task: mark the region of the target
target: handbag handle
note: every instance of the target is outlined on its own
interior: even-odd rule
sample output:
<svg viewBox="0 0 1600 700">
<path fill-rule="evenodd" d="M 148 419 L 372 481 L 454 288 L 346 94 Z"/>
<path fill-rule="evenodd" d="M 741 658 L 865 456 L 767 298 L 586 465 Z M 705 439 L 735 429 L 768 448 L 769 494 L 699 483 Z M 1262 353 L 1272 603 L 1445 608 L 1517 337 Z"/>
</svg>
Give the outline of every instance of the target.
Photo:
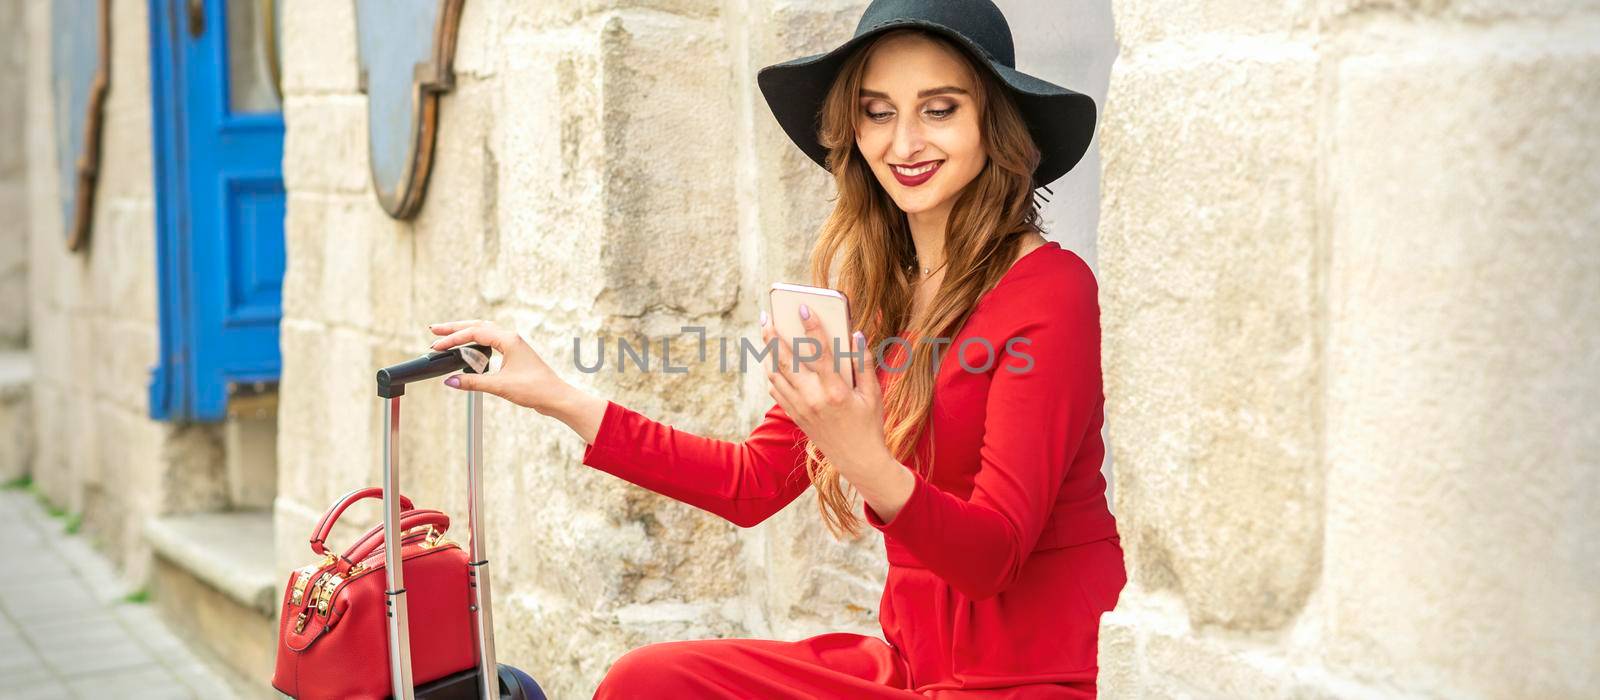
<svg viewBox="0 0 1600 700">
<path fill-rule="evenodd" d="M 418 525 L 433 524 L 440 533 L 447 531 L 449 524 L 448 516 L 443 523 L 427 521 L 418 521 L 412 518 L 413 515 L 425 513 L 443 513 L 435 509 L 414 509 L 401 514 L 399 529 L 402 533 Z M 383 524 L 379 524 L 373 526 L 350 546 L 346 550 L 341 556 L 349 561 L 352 565 L 358 560 L 353 557 L 357 550 L 365 545 L 374 538 L 379 538 L 378 546 L 382 546 Z"/>
<path fill-rule="evenodd" d="M 372 554 L 379 547 L 384 545 L 383 526 L 381 523 L 369 531 L 340 557 L 336 565 L 340 575 L 344 575 L 356 564 Z M 441 511 L 432 509 L 417 509 L 402 515 L 399 528 L 401 533 L 412 528 L 431 524 L 441 534 L 448 530 L 450 523 L 448 515 Z"/>
<path fill-rule="evenodd" d="M 313 531 L 310 541 L 311 548 L 318 556 L 328 554 L 324 543 L 336 521 L 348 507 L 356 502 L 369 498 L 381 498 L 384 490 L 379 487 L 367 487 L 353 490 L 345 495 L 331 508 L 326 512 Z M 402 511 L 408 511 L 414 508 L 412 501 L 402 494 L 399 498 Z"/>
</svg>

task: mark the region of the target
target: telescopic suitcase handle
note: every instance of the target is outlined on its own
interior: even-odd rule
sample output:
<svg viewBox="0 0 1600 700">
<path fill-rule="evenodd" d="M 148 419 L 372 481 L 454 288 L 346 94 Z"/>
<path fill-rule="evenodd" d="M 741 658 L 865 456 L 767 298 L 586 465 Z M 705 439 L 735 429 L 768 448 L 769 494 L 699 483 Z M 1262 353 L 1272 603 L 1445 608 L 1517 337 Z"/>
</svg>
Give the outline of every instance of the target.
<svg viewBox="0 0 1600 700">
<path fill-rule="evenodd" d="M 407 385 L 457 372 L 481 374 L 487 371 L 493 350 L 487 345 L 472 344 L 430 353 L 378 370 L 376 379 L 377 393 L 385 405 L 383 452 L 383 530 L 385 542 L 400 542 L 402 506 L 400 501 L 399 452 L 400 403 Z M 468 544 L 468 559 L 475 644 L 478 658 L 478 689 L 481 700 L 498 699 L 499 677 L 493 638 L 493 623 L 486 542 L 481 527 L 482 393 L 467 390 Z M 387 617 L 392 699 L 414 700 L 410 656 L 409 617 L 400 546 L 385 547 Z"/>
<path fill-rule="evenodd" d="M 381 369 L 377 372 L 377 392 L 379 397 L 387 399 L 403 396 L 407 384 L 434 378 L 455 372 L 482 373 L 487 370 L 492 351 L 490 347 L 479 344 L 470 344 L 442 351 L 431 352 L 411 360 Z"/>
</svg>

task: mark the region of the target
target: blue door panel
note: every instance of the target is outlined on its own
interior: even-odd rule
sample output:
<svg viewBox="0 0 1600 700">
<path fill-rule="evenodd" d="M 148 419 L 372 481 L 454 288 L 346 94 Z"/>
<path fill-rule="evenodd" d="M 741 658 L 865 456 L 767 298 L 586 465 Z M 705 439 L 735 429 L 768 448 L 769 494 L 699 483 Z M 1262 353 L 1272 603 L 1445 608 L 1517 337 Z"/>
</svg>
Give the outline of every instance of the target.
<svg viewBox="0 0 1600 700">
<path fill-rule="evenodd" d="M 157 419 L 211 422 L 225 418 L 230 385 L 277 381 L 281 366 L 278 335 L 285 254 L 283 236 L 285 201 L 281 170 L 283 131 L 281 112 L 230 113 L 226 11 L 230 2 L 204 0 L 203 32 L 191 34 L 186 0 L 149 0 L 156 160 L 158 251 L 161 298 L 161 361 L 152 373 L 150 413 Z"/>
<path fill-rule="evenodd" d="M 228 292 L 225 314 L 225 327 L 236 328 L 264 324 L 276 326 L 280 313 L 284 258 L 282 223 L 285 219 L 284 192 L 281 179 L 260 176 L 231 178 L 227 181 L 225 205 L 227 212 L 224 256 L 228 263 Z"/>
</svg>

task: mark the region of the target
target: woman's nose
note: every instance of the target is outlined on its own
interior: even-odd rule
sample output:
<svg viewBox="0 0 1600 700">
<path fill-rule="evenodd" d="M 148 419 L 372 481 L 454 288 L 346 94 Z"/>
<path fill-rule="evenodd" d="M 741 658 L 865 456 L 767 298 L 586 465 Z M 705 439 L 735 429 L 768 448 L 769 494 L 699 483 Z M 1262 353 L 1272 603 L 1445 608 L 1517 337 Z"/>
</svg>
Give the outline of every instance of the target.
<svg viewBox="0 0 1600 700">
<path fill-rule="evenodd" d="M 922 126 L 916 118 L 898 120 L 895 130 L 893 152 L 896 157 L 896 162 L 905 164 L 913 162 L 911 158 L 921 151 L 924 145 L 924 138 L 922 132 Z"/>
</svg>

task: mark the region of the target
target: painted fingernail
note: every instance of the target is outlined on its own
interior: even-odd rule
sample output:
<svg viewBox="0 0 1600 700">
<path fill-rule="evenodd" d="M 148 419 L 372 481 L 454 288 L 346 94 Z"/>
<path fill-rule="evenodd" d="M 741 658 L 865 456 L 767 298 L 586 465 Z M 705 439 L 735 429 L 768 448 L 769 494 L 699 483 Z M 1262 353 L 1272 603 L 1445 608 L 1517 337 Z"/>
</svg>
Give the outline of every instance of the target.
<svg viewBox="0 0 1600 700">
<path fill-rule="evenodd" d="M 760 326 L 765 327 L 768 321 L 768 316 L 766 311 L 762 310 L 760 313 L 759 320 Z"/>
<path fill-rule="evenodd" d="M 810 313 L 808 307 L 804 304 L 799 305 L 799 314 L 802 319 L 806 320 L 810 320 Z"/>
<path fill-rule="evenodd" d="M 448 386 L 454 388 L 460 388 L 460 380 L 459 376 L 452 376 L 447 378 L 444 383 Z"/>
</svg>

